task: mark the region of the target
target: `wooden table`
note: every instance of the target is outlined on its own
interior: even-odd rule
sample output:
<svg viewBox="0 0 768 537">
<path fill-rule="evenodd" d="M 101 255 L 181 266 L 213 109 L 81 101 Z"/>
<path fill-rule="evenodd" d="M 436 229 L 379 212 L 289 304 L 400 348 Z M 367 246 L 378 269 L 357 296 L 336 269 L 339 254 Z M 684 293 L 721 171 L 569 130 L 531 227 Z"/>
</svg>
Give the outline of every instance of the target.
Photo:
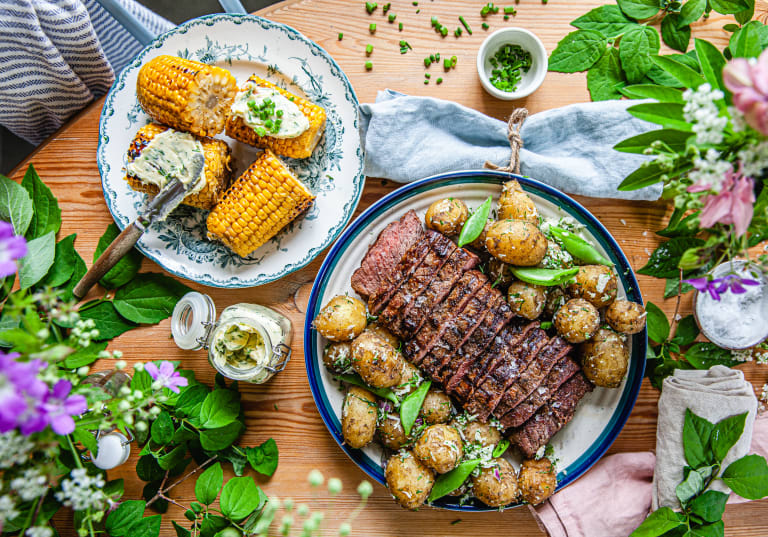
<svg viewBox="0 0 768 537">
<path fill-rule="evenodd" d="M 513 104 L 496 100 L 485 94 L 475 74 L 475 54 L 486 33 L 480 26 L 479 3 L 466 0 L 420 0 L 418 9 L 408 0 L 394 0 L 392 10 L 406 29 L 400 33 L 377 13 L 378 32 L 371 37 L 362 0 L 289 0 L 263 10 L 258 15 L 293 26 L 325 48 L 348 74 L 361 102 L 373 102 L 379 89 L 389 88 L 416 95 L 428 95 L 454 100 L 498 118 L 505 118 L 515 106 L 526 106 L 532 113 L 589 99 L 584 74 L 569 75 L 549 73 L 543 86 L 529 98 Z M 324 254 L 311 264 L 275 283 L 251 289 L 223 290 L 192 284 L 195 289 L 212 295 L 219 309 L 240 301 L 266 304 L 288 315 L 294 324 L 293 357 L 287 369 L 264 386 L 242 386 L 248 429 L 240 442 L 251 446 L 274 436 L 280 448 L 280 466 L 271 480 L 256 478 L 268 494 L 303 501 L 311 500 L 305 478 L 313 467 L 342 479 L 345 489 L 336 508 L 348 509 L 356 503 L 355 486 L 366 476 L 344 455 L 327 432 L 316 409 L 306 378 L 301 334 L 308 295 Z M 18 181 L 31 161 L 59 199 L 63 212 L 62 236 L 78 232 L 76 247 L 89 262 L 99 237 L 112 220 L 104 202 L 96 160 L 98 121 L 103 98 L 71 120 L 10 175 Z M 426 508 L 414 514 L 396 507 L 384 488 L 377 485 L 368 506 L 353 525 L 356 536 L 489 535 L 542 536 L 527 508 L 499 512 L 460 514 Z M 578 198 L 616 237 L 635 269 L 640 268 L 659 241 L 652 231 L 664 228 L 665 204 Z M 111 348 L 122 349 L 129 360 L 169 359 L 182 361 L 183 367 L 194 369 L 202 380 L 211 383 L 214 376 L 204 353 L 179 351 L 169 340 L 169 321 L 133 331 L 113 341 Z M 568 22 L 596 6 L 612 2 L 595 0 L 550 0 L 547 6 L 539 0 L 520 0 L 517 16 L 506 24 L 526 27 L 540 36 L 549 52 L 570 29 Z M 609 453 L 654 449 L 658 392 L 645 381 L 633 412 Z M 768 535 L 768 501 L 727 507 L 725 519 L 728 536 Z M 443 85 L 423 85 L 423 51 L 438 50 L 458 56 L 458 67 L 444 77 Z M 438 38 L 429 25 L 432 14 L 452 27 L 463 14 L 475 32 L 472 36 Z M 672 314 L 675 301 L 662 299 L 664 281 L 639 275 L 643 295 Z M 126 498 L 139 498 L 143 484 L 134 474 L 136 452 L 128 463 L 112 472 L 110 477 L 125 477 Z M 399 185 L 377 179 L 368 179 L 356 214 Z M 726 35 L 721 29 L 726 18 L 715 14 L 707 22 L 694 25 L 695 33 L 724 46 Z M 758 389 L 768 380 L 768 367 L 748 364 L 742 369 Z M 174 489 L 174 496 L 185 505 L 194 498 L 191 482 Z M 163 535 L 175 535 L 169 519 L 183 520 L 181 510 L 171 509 L 163 524 Z M 373 72 L 364 71 L 366 43 L 375 45 Z M 416 52 L 400 55 L 398 40 L 407 39 Z M 494 30 L 504 25 L 501 14 L 488 18 Z M 73 535 L 70 521 L 62 521 L 62 535 Z M 153 262 L 145 260 L 143 270 L 160 270 Z M 690 313 L 690 301 L 683 300 L 682 314 Z M 763 2 L 757 13 L 768 12 Z M 342 41 L 336 40 L 339 32 L 345 33 Z"/>
</svg>

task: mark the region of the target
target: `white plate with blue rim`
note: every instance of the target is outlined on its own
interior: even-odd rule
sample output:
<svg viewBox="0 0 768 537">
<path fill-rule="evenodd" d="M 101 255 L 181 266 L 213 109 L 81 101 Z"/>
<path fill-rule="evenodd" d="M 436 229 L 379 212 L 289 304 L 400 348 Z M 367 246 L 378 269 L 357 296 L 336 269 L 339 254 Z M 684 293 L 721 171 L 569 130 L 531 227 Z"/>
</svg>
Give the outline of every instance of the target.
<svg viewBox="0 0 768 537">
<path fill-rule="evenodd" d="M 146 202 L 146 195 L 132 191 L 123 177 L 127 150 L 137 130 L 150 121 L 139 105 L 135 95 L 136 77 L 141 66 L 155 56 L 166 54 L 179 56 L 227 68 L 241 83 L 254 73 L 323 107 L 327 114 L 325 133 L 312 156 L 306 159 L 284 159 L 287 165 L 317 196 L 312 208 L 248 257 L 240 257 L 224 246 L 206 238 L 206 211 L 182 205 L 163 222 L 154 224 L 136 243 L 139 250 L 171 273 L 210 286 L 235 288 L 256 286 L 276 280 L 306 265 L 333 242 L 349 221 L 358 203 L 364 182 L 363 155 L 358 128 L 358 101 L 350 82 L 335 61 L 319 46 L 292 28 L 251 15 L 217 14 L 194 19 L 156 38 L 124 69 L 108 94 L 101 114 L 97 158 L 106 203 L 117 225 L 122 229 L 135 219 Z M 236 177 L 255 160 L 260 150 L 221 135 L 234 151 Z"/>
<path fill-rule="evenodd" d="M 344 444 L 340 419 L 344 393 L 329 371 L 323 366 L 322 353 L 327 342 L 312 326 L 312 322 L 322 307 L 334 296 L 347 293 L 357 297 L 350 284 L 351 273 L 358 267 L 370 244 L 387 224 L 413 209 L 422 219 L 430 203 L 448 197 L 459 197 L 471 208 L 478 207 L 489 195 L 498 201 L 503 182 L 515 177 L 533 199 L 541 215 L 555 221 L 566 216 L 581 227 L 580 235 L 591 242 L 600 252 L 614 263 L 618 279 L 618 297 L 642 303 L 638 284 L 626 257 L 605 227 L 579 203 L 563 193 L 536 180 L 496 171 L 483 170 L 448 173 L 420 180 L 398 189 L 380 200 L 365 211 L 348 227 L 331 249 L 321 267 L 310 295 L 305 323 L 304 348 L 307 372 L 312 394 L 325 425 L 342 450 L 366 473 L 381 484 L 385 482 L 383 469 L 387 454 L 376 441 L 363 449 L 354 449 Z M 578 479 L 605 453 L 621 431 L 635 403 L 644 374 L 647 336 L 644 331 L 629 337 L 630 359 L 628 373 L 617 389 L 596 388 L 579 403 L 573 419 L 551 439 L 558 475 L 558 490 Z M 475 499 L 463 504 L 459 498 L 447 496 L 436 501 L 432 506 L 452 510 L 476 511 L 493 510 Z M 523 459 L 511 448 L 505 455 L 517 469 Z"/>
</svg>

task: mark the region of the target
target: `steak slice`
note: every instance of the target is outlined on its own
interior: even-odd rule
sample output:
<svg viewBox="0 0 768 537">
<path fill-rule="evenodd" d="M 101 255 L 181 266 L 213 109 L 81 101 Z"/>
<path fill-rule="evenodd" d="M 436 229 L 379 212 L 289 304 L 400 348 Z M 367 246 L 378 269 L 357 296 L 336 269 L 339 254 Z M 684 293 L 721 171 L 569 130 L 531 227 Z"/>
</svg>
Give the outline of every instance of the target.
<svg viewBox="0 0 768 537">
<path fill-rule="evenodd" d="M 511 442 L 517 445 L 526 458 L 533 458 L 539 449 L 547 444 L 554 435 L 572 419 L 578 402 L 589 392 L 593 390 L 593 385 L 579 372 L 562 385 L 555 393 L 548 403 L 544 405 L 528 420 L 520 427 L 512 432 L 508 437 Z"/>
<path fill-rule="evenodd" d="M 436 232 L 430 230 L 426 233 L 434 235 L 428 252 L 422 261 L 393 295 L 380 315 L 381 322 L 394 334 L 403 339 L 406 335 L 403 329 L 403 311 L 425 291 L 440 269 L 456 248 L 452 240 Z"/>
<path fill-rule="evenodd" d="M 387 274 L 392 271 L 408 249 L 422 236 L 423 230 L 420 218 L 411 209 L 398 221 L 390 223 L 370 246 L 359 267 L 353 274 L 351 278 L 352 287 L 360 296 L 367 298 L 377 290 Z"/>
<path fill-rule="evenodd" d="M 503 416 L 500 421 L 505 428 L 512 427 L 519 427 L 535 413 L 541 406 L 545 404 L 561 385 L 580 371 L 580 366 L 569 356 L 565 356 L 553 367 L 542 384 L 537 387 L 529 396 L 512 410 Z"/>
<path fill-rule="evenodd" d="M 433 345 L 437 343 L 448 323 L 457 313 L 461 311 L 478 290 L 487 282 L 487 278 L 477 270 L 470 270 L 462 276 L 446 298 L 432 313 L 414 338 L 406 342 L 405 353 L 409 360 L 418 366 L 430 351 Z"/>
<path fill-rule="evenodd" d="M 473 268 L 479 264 L 479 258 L 474 254 L 462 248 L 456 248 L 440 269 L 425 291 L 410 303 L 403 313 L 402 326 L 404 337 L 407 338 L 418 332 L 434 307 L 442 302 L 459 279 L 463 273 Z"/>
<path fill-rule="evenodd" d="M 551 370 L 572 348 L 567 342 L 558 336 L 551 339 L 537 354 L 536 357 L 521 375 L 517 382 L 508 388 L 494 411 L 494 415 L 500 419 L 513 409 L 534 391 L 544 380 Z"/>
</svg>

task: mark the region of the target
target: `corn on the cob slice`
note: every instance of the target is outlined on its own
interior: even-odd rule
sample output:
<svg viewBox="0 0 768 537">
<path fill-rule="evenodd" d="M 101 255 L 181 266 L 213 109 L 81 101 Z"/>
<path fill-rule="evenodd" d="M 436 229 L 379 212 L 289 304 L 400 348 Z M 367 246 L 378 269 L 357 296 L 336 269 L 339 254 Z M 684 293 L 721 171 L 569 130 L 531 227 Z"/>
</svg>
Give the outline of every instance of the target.
<svg viewBox="0 0 768 537">
<path fill-rule="evenodd" d="M 225 69 L 190 60 L 168 55 L 161 55 L 151 60 L 142 66 L 138 74 L 136 91 L 138 100 L 144 111 L 156 121 L 178 130 L 185 131 L 201 136 L 213 136 L 221 132 L 233 100 L 237 92 L 237 83 L 232 74 Z"/>
<path fill-rule="evenodd" d="M 233 175 L 231 165 L 231 151 L 226 142 L 216 139 L 205 137 L 199 139 L 202 145 L 205 159 L 204 171 L 206 179 L 206 184 L 199 192 L 188 194 L 181 203 L 207 210 L 212 209 L 222 197 L 229 185 Z M 129 147 L 127 157 L 128 163 L 134 160 L 157 134 L 166 131 L 168 127 L 154 123 L 150 123 L 138 130 Z M 153 195 L 159 192 L 158 186 L 143 181 L 137 177 L 126 175 L 125 179 L 133 190 Z"/>
<path fill-rule="evenodd" d="M 291 172 L 273 152 L 267 148 L 259 157 L 240 177 L 236 179 L 217 206 L 211 211 L 206 221 L 209 238 L 218 239 L 241 257 L 247 256 L 273 237 L 283 228 L 300 214 L 310 207 L 315 197 Z"/>
<path fill-rule="evenodd" d="M 227 136 L 253 146 L 271 149 L 275 154 L 293 158 L 305 158 L 311 156 L 324 131 L 326 116 L 324 109 L 301 97 L 295 95 L 253 74 L 241 90 L 245 90 L 250 83 L 276 90 L 285 97 L 292 101 L 309 121 L 310 127 L 297 137 L 280 139 L 268 136 L 259 136 L 254 129 L 248 126 L 241 117 L 231 114 L 228 118 L 226 124 L 226 132 Z"/>
</svg>

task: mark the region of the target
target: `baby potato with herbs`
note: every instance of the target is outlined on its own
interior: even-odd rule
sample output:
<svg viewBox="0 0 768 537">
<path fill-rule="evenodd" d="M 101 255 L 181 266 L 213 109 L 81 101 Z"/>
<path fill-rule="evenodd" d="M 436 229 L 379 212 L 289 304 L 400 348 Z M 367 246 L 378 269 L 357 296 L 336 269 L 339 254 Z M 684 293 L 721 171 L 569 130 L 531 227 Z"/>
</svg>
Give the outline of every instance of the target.
<svg viewBox="0 0 768 537">
<path fill-rule="evenodd" d="M 475 420 L 461 424 L 456 420 L 452 420 L 451 425 L 457 429 L 460 433 L 464 442 L 468 444 L 478 443 L 485 447 L 497 445 L 501 440 L 501 435 L 498 429 L 488 424 Z"/>
<path fill-rule="evenodd" d="M 538 224 L 538 211 L 536 205 L 530 197 L 522 188 L 517 180 L 512 180 L 504 183 L 498 206 L 498 216 L 499 220 L 509 219 L 526 221 L 534 224 Z"/>
<path fill-rule="evenodd" d="M 579 343 L 589 340 L 597 331 L 600 324 L 600 318 L 598 310 L 591 303 L 584 299 L 580 298 L 575 298 L 567 301 L 563 306 L 559 308 L 554 317 L 553 322 L 558 334 L 571 343 Z"/>
<path fill-rule="evenodd" d="M 357 386 L 350 386 L 342 407 L 342 432 L 345 442 L 353 448 L 362 448 L 371 442 L 375 436 L 378 412 L 376 397 L 369 391 Z"/>
<path fill-rule="evenodd" d="M 326 345 L 323 355 L 323 360 L 324 364 L 328 370 L 336 374 L 343 374 L 351 368 L 352 356 L 351 345 L 347 342 L 334 342 Z"/>
<path fill-rule="evenodd" d="M 440 474 L 450 471 L 458 465 L 463 455 L 463 445 L 461 437 L 456 429 L 446 424 L 436 424 L 426 428 L 414 445 L 413 450 L 415 456 L 428 467 Z"/>
<path fill-rule="evenodd" d="M 435 479 L 434 472 L 420 461 L 409 451 L 401 451 L 390 457 L 385 470 L 385 479 L 390 492 L 402 507 L 412 510 L 418 509 L 428 498 L 434 484 Z"/>
<path fill-rule="evenodd" d="M 340 295 L 333 298 L 322 309 L 314 320 L 314 328 L 322 335 L 333 342 L 351 341 L 362 333 L 365 328 L 367 320 L 366 306 L 360 300 L 344 295 Z"/>
<path fill-rule="evenodd" d="M 567 288 L 570 295 L 577 298 L 582 298 L 590 302 L 597 308 L 601 308 L 610 304 L 616 299 L 618 286 L 618 281 L 616 275 L 610 267 L 603 265 L 585 265 L 579 267 L 579 271 L 568 285 Z"/>
<path fill-rule="evenodd" d="M 597 386 L 609 388 L 618 388 L 627 372 L 629 361 L 629 351 L 621 335 L 609 329 L 599 329 L 591 340 L 582 344 L 581 349 L 582 367 L 584 375 Z"/>
<path fill-rule="evenodd" d="M 469 214 L 468 208 L 463 201 L 455 198 L 445 198 L 431 204 L 428 209 L 425 216 L 425 223 L 427 227 L 448 236 L 458 235 L 467 219 Z"/>
<path fill-rule="evenodd" d="M 352 367 L 369 386 L 380 388 L 392 387 L 400 384 L 404 360 L 400 353 L 384 340 L 373 332 L 368 331 L 363 333 L 351 343 L 352 355 Z"/>
<path fill-rule="evenodd" d="M 434 389 L 430 389 L 425 397 L 421 410 L 421 415 L 427 423 L 432 425 L 442 423 L 446 423 L 450 420 L 452 405 L 450 398 L 444 392 Z"/>
<path fill-rule="evenodd" d="M 365 330 L 372 332 L 382 338 L 394 348 L 397 349 L 401 343 L 399 339 L 393 334 L 388 330 L 376 322 L 373 322 L 367 326 Z"/>
<path fill-rule="evenodd" d="M 503 262 L 516 266 L 534 266 L 541 262 L 547 252 L 547 239 L 537 226 L 529 222 L 508 219 L 494 222 L 489 229 L 485 241 L 486 248 L 494 257 Z"/>
<path fill-rule="evenodd" d="M 545 287 L 524 282 L 518 280 L 511 283 L 507 291 L 509 305 L 513 312 L 527 319 L 532 320 L 537 319 L 542 313 L 546 303 L 547 295 Z"/>
<path fill-rule="evenodd" d="M 605 311 L 605 319 L 612 328 L 618 332 L 629 335 L 638 333 L 645 328 L 646 322 L 646 313 L 644 307 L 638 303 L 622 299 L 613 302 Z"/>
<path fill-rule="evenodd" d="M 547 297 L 544 309 L 544 314 L 548 317 L 553 317 L 557 311 L 571 297 L 568 297 L 562 287 L 558 286 L 548 287 L 547 293 Z"/>
<path fill-rule="evenodd" d="M 511 464 L 503 458 L 493 459 L 494 466 L 480 469 L 479 475 L 472 477 L 473 489 L 475 496 L 482 502 L 491 507 L 501 507 L 509 504 L 516 500 L 519 494 L 517 475 Z"/>
<path fill-rule="evenodd" d="M 397 414 L 389 413 L 384 418 L 379 421 L 378 426 L 379 437 L 383 445 L 388 448 L 394 450 L 398 450 L 409 441 L 405 433 L 400 418 Z"/>
<path fill-rule="evenodd" d="M 554 466 L 548 458 L 545 457 L 539 460 L 529 459 L 522 462 L 518 478 L 518 484 L 521 496 L 524 501 L 531 505 L 537 505 L 541 503 L 551 496 L 555 492 L 557 485 L 557 478 Z"/>
</svg>

